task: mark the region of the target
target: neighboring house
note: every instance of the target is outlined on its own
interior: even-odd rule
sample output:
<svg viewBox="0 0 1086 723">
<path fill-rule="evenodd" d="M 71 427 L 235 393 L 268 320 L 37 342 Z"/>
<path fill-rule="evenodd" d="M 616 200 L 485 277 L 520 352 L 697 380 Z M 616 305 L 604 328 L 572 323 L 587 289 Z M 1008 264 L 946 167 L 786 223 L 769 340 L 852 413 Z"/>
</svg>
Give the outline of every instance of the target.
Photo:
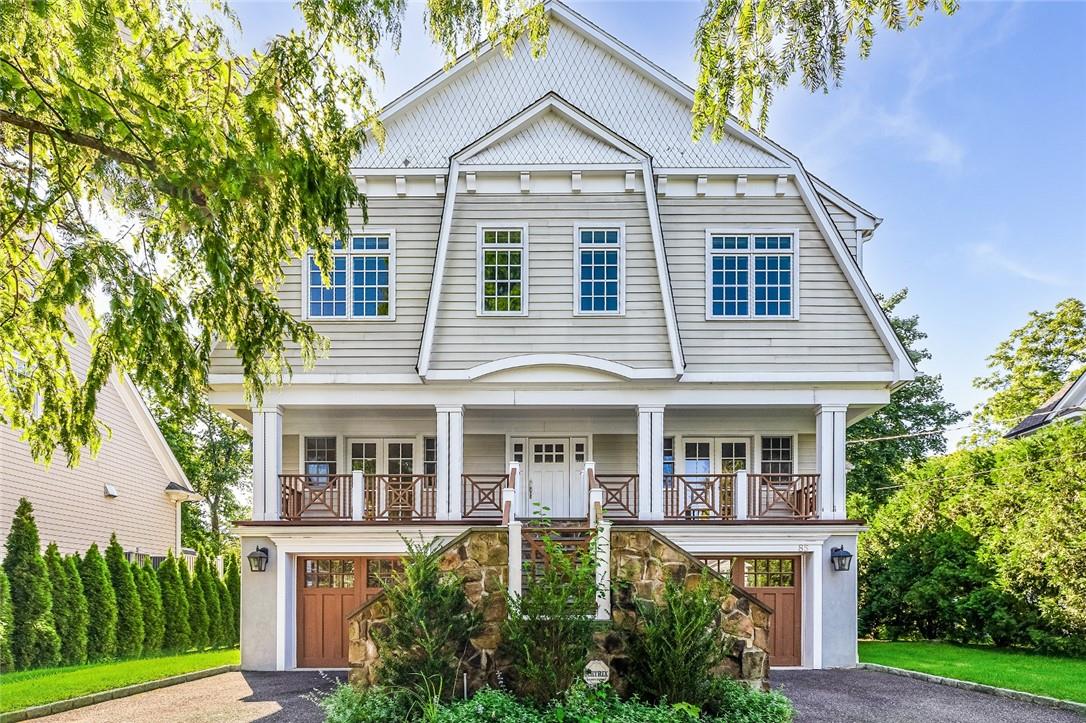
<svg viewBox="0 0 1086 723">
<path fill-rule="evenodd" d="M 1003 436 L 1007 438 L 1016 438 L 1030 435 L 1042 428 L 1057 421 L 1079 419 L 1086 415 L 1086 370 L 1081 370 L 1048 399 L 1032 413 Z"/>
<path fill-rule="evenodd" d="M 76 468 L 66 467 L 63 451 L 57 451 L 50 467 L 35 463 L 19 432 L 7 426 L 0 426 L 0 537 L 6 538 L 16 508 L 21 497 L 30 499 L 43 546 L 55 541 L 62 553 L 84 553 L 93 542 L 104 548 L 115 531 L 124 550 L 131 555 L 164 555 L 170 549 L 181 551 L 181 502 L 201 499 L 192 489 L 134 385 L 126 375 L 111 377 L 98 395 L 96 418 L 108 428 L 96 457 L 85 450 Z M 81 375 L 90 364 L 89 329 L 75 312 L 69 314 L 70 327 L 77 340 L 70 350 L 73 369 Z"/>
<path fill-rule="evenodd" d="M 821 668 L 856 664 L 856 567 L 835 573 L 829 560 L 834 547 L 854 555 L 862 523 L 845 517 L 845 427 L 888 404 L 891 390 L 913 378 L 914 370 L 861 272 L 863 251 L 880 219 L 806 171 L 796 156 L 735 123 L 720 143 L 690 141 L 692 89 L 568 8 L 551 1 L 548 53 L 535 61 L 523 40 L 509 57 L 489 46 L 430 77 L 383 110 L 387 146 L 369 148 L 355 164 L 358 184 L 368 197 L 368 224 L 357 209 L 353 235 L 336 245 L 329 289 L 309 257 L 287 267 L 281 303 L 332 341 L 328 357 L 267 392 L 258 408 L 247 406 L 239 363 L 228 347 L 214 350 L 211 402 L 251 427 L 254 440 L 254 519 L 237 523 L 245 556 L 263 547 L 270 559 L 265 572 L 243 571 L 242 662 L 246 669 L 345 666 L 348 658 L 344 617 L 374 593 L 408 538 L 449 538 L 474 525 L 501 525 L 504 497 L 522 520 L 544 506 L 550 519 L 585 523 L 592 494 L 602 494 L 606 518 L 614 525 L 648 525 L 747 588 L 774 609 L 773 664 Z"/>
</svg>

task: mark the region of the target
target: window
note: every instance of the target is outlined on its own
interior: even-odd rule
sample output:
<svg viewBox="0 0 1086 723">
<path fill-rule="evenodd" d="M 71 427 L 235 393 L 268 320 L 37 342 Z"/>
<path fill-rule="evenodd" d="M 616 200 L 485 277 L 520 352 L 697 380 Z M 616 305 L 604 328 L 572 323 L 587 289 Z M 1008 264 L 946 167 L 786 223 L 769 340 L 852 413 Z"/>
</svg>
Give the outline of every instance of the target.
<svg viewBox="0 0 1086 723">
<path fill-rule="evenodd" d="M 596 228 L 575 227 L 577 278 L 575 284 L 575 309 L 577 314 L 620 314 L 624 312 L 624 236 L 622 227 Z"/>
<path fill-rule="evenodd" d="M 746 442 L 736 441 L 726 441 L 721 443 L 721 473 L 726 474 L 733 474 L 741 469 L 746 469 L 747 463 L 747 446 Z"/>
<path fill-rule="evenodd" d="M 671 489 L 674 483 L 673 477 L 675 473 L 674 442 L 674 437 L 664 437 L 663 442 L 663 484 L 665 489 Z"/>
<path fill-rule="evenodd" d="M 366 586 L 369 588 L 382 588 L 387 584 L 392 581 L 397 573 L 402 573 L 403 569 L 403 562 L 397 559 L 369 559 L 366 563 Z"/>
<path fill-rule="evenodd" d="M 794 288 L 795 256 L 794 239 L 792 234 L 709 234 L 707 253 L 707 318 L 770 318 L 793 317 L 795 309 Z"/>
<path fill-rule="evenodd" d="M 744 560 L 744 587 L 751 588 L 780 587 L 795 587 L 795 572 L 794 559 L 789 558 L 775 559 L 760 559 L 756 558 Z"/>
<path fill-rule="evenodd" d="M 765 474 L 793 474 L 793 439 L 789 436 L 781 436 L 779 437 L 761 437 L 761 472 Z"/>
<path fill-rule="evenodd" d="M 351 467 L 352 471 L 360 471 L 368 475 L 377 474 L 377 442 L 366 441 L 364 442 L 352 442 L 350 447 L 351 461 Z"/>
<path fill-rule="evenodd" d="M 407 442 L 389 442 L 387 448 L 387 467 L 389 475 L 409 475 L 413 474 L 413 451 L 414 447 L 413 443 Z"/>
<path fill-rule="evenodd" d="M 513 461 L 520 463 L 524 463 L 524 452 L 525 444 L 523 440 L 517 440 L 512 443 L 512 451 Z"/>
<path fill-rule="evenodd" d="M 355 587 L 355 561 L 351 559 L 306 559 L 304 565 L 304 588 L 333 588 L 350 589 Z"/>
<path fill-rule="evenodd" d="M 526 311 L 526 255 L 525 230 L 521 228 L 479 228 L 478 310 L 479 314 L 504 314 L 523 315 Z"/>
<path fill-rule="evenodd" d="M 336 474 L 336 437 L 305 437 L 305 473 L 308 475 L 323 476 Z"/>
<path fill-rule="evenodd" d="M 424 437 L 423 442 L 423 474 L 428 475 L 436 475 L 437 453 L 437 441 L 436 437 Z"/>
<path fill-rule="evenodd" d="M 533 462 L 541 464 L 565 463 L 565 443 L 537 443 L 533 445 Z"/>
<path fill-rule="evenodd" d="M 341 240 L 334 243 L 329 287 L 324 286 L 320 270 L 313 255 L 308 256 L 308 309 L 310 318 L 371 319 L 392 319 L 394 306 L 393 269 L 393 239 L 391 234 L 351 237 L 349 249 Z"/>
</svg>

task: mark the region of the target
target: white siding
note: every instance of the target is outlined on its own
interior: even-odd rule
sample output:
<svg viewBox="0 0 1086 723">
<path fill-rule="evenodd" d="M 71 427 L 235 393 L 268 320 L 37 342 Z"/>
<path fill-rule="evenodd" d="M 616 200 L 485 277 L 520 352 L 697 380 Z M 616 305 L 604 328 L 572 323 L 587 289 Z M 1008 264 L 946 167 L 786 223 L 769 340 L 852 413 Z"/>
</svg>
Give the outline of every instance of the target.
<svg viewBox="0 0 1086 723">
<path fill-rule="evenodd" d="M 632 474 L 637 472 L 637 434 L 595 434 L 592 440 L 592 451 L 597 473 L 602 474 Z"/>
<path fill-rule="evenodd" d="M 531 353 L 583 354 L 617 361 L 634 367 L 657 368 L 671 365 L 644 193 L 553 195 L 459 195 L 456 204 L 432 361 L 434 369 L 462 369 L 505 357 Z M 622 221 L 626 231 L 626 312 L 624 316 L 574 316 L 573 280 L 574 276 L 573 230 L 577 222 Z M 476 295 L 477 223 L 524 223 L 528 225 L 529 271 L 528 316 L 478 316 Z"/>
<path fill-rule="evenodd" d="M 827 199 L 823 198 L 824 204 L 834 224 L 842 236 L 849 251 L 855 259 L 856 253 L 856 219 L 846 211 Z"/>
<path fill-rule="evenodd" d="M 498 434 L 464 434 L 464 462 L 463 469 L 465 474 L 503 474 L 507 469 L 505 436 Z"/>
<path fill-rule="evenodd" d="M 679 325 L 688 372 L 797 371 L 881 371 L 893 369 L 890 356 L 802 201 L 797 198 L 746 198 L 698 199 L 660 198 L 661 218 Z M 705 320 L 705 233 L 707 228 L 798 228 L 800 253 L 799 272 L 800 319 L 796 320 Z"/>
</svg>

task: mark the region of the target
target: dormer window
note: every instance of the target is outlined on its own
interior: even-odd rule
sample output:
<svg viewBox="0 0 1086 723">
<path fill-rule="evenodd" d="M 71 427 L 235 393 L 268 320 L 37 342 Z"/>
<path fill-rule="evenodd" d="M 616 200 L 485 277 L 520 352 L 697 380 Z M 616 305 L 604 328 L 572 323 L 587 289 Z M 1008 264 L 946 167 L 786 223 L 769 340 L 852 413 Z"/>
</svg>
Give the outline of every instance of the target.
<svg viewBox="0 0 1086 723">
<path fill-rule="evenodd" d="M 307 259 L 307 305 L 308 319 L 390 320 L 394 317 L 394 239 L 391 233 L 353 236 L 348 244 L 341 239 L 333 243 L 332 266 L 329 272 L 330 286 L 325 286 L 314 256 L 310 254 Z"/>
<path fill-rule="evenodd" d="M 610 315 L 621 315 L 624 311 L 625 284 L 624 279 L 625 246 L 624 229 L 620 226 L 604 226 L 594 227 L 576 226 L 575 231 L 576 244 L 575 259 L 574 310 L 577 315 L 603 314 Z"/>
<path fill-rule="evenodd" d="M 480 226 L 478 230 L 477 310 L 480 315 L 524 315 L 527 311 L 527 229 L 520 226 L 500 226 L 486 227 Z"/>
<path fill-rule="evenodd" d="M 792 233 L 758 233 L 740 234 L 711 232 L 707 234 L 706 281 L 706 319 L 758 318 L 794 318 L 796 314 L 795 291 L 795 239 Z"/>
</svg>

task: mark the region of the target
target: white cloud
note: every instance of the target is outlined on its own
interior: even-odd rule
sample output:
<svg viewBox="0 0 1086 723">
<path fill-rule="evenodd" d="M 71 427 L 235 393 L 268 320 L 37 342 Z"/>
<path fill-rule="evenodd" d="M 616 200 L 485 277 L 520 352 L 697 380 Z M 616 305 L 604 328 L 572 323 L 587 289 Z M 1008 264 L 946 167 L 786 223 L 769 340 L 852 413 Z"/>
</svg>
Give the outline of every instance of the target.
<svg viewBox="0 0 1086 723">
<path fill-rule="evenodd" d="M 1066 277 L 1046 270 L 1038 270 L 1019 260 L 1011 257 L 991 243 L 979 243 L 971 246 L 968 251 L 974 259 L 989 268 L 1005 272 L 1023 279 L 1049 286 L 1065 286 L 1068 282 Z"/>
</svg>

